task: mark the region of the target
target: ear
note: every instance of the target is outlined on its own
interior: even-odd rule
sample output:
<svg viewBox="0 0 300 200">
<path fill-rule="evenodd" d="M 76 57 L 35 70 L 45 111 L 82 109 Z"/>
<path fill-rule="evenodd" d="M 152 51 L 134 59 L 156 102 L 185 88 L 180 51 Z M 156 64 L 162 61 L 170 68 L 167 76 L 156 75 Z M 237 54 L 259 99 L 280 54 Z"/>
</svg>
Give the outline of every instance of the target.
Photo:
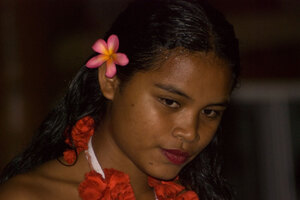
<svg viewBox="0 0 300 200">
<path fill-rule="evenodd" d="M 119 79 L 115 76 L 112 78 L 110 78 L 106 77 L 105 72 L 106 74 L 106 63 L 98 68 L 98 79 L 102 93 L 106 99 L 113 100 L 115 95 L 119 88 Z"/>
</svg>

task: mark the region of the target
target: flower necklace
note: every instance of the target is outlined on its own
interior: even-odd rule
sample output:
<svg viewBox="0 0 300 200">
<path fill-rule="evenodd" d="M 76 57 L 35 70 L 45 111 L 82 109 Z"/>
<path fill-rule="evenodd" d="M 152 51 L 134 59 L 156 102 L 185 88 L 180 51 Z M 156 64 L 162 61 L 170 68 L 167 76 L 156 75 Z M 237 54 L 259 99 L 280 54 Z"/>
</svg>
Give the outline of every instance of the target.
<svg viewBox="0 0 300 200">
<path fill-rule="evenodd" d="M 71 135 L 76 150 L 66 150 L 64 153 L 64 159 L 71 165 L 76 159 L 76 154 L 78 154 L 84 150 L 91 169 L 91 171 L 85 174 L 85 178 L 83 182 L 81 182 L 78 188 L 79 196 L 84 200 L 135 200 L 134 192 L 130 183 L 130 179 L 128 175 L 120 171 L 113 169 L 102 169 L 95 155 L 91 141 L 91 137 L 94 133 L 94 121 L 92 117 L 86 116 L 78 121 L 72 128 Z M 148 183 L 150 187 L 154 188 L 155 194 L 157 200 L 198 200 L 199 198 L 195 192 L 187 190 L 182 186 L 172 181 L 161 181 L 149 176 L 148 179 Z M 70 145 L 72 144 L 70 139 L 68 137 L 65 142 Z"/>
</svg>

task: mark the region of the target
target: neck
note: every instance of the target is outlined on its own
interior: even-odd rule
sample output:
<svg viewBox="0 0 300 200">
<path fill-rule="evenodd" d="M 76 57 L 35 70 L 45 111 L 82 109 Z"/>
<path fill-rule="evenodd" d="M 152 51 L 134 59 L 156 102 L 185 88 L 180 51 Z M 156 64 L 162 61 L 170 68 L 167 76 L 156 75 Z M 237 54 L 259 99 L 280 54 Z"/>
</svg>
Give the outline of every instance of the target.
<svg viewBox="0 0 300 200">
<path fill-rule="evenodd" d="M 102 126 L 98 130 L 93 137 L 92 143 L 95 154 L 102 168 L 113 168 L 119 171 L 121 171 L 129 175 L 132 188 L 137 199 L 154 199 L 154 193 L 152 188 L 148 184 L 148 175 L 139 169 L 119 148 L 113 141 L 113 139 L 110 134 L 105 127 L 106 126 Z"/>
</svg>

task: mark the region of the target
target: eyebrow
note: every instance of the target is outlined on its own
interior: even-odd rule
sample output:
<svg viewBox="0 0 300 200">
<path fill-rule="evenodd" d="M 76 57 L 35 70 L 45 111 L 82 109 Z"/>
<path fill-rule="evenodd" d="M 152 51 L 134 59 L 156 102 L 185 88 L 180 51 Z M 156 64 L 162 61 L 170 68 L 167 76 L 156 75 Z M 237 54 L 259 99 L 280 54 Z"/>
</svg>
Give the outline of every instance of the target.
<svg viewBox="0 0 300 200">
<path fill-rule="evenodd" d="M 154 85 L 159 88 L 167 91 L 171 93 L 173 93 L 181 96 L 186 98 L 190 100 L 192 100 L 192 98 L 186 94 L 184 92 L 180 91 L 180 89 L 173 87 L 175 86 L 168 85 L 157 83 L 154 84 Z M 229 100 L 224 100 L 224 101 L 217 103 L 212 103 L 206 106 L 217 106 L 228 107 L 229 105 Z"/>
<path fill-rule="evenodd" d="M 155 86 L 161 89 L 168 91 L 168 92 L 176 94 L 184 97 L 188 99 L 192 99 L 192 98 L 188 96 L 188 95 L 176 88 L 170 85 L 168 85 L 156 83 L 155 85 L 154 83 Z"/>
<path fill-rule="evenodd" d="M 228 107 L 229 105 L 229 101 L 227 100 L 224 101 L 219 103 L 213 103 L 206 106 L 215 106 Z"/>
</svg>

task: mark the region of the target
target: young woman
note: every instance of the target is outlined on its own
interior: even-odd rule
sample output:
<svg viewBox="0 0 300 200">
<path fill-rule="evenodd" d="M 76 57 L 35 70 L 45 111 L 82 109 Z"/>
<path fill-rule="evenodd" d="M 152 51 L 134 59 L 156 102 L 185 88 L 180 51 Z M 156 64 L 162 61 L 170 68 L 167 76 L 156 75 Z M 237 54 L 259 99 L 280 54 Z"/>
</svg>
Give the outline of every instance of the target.
<svg viewBox="0 0 300 200">
<path fill-rule="evenodd" d="M 19 156 L 14 159 L 4 170 L 1 177 L 0 199 L 127 199 L 232 199 L 231 190 L 221 175 L 217 150 L 218 142 L 218 129 L 223 113 L 227 106 L 238 76 L 239 62 L 238 42 L 232 27 L 225 19 L 223 15 L 202 1 L 198 0 L 137 0 L 129 5 L 127 9 L 119 16 L 106 35 L 105 40 L 100 39 L 92 46 L 96 53 L 80 70 L 72 82 L 65 96 L 42 124 L 31 145 Z"/>
</svg>

